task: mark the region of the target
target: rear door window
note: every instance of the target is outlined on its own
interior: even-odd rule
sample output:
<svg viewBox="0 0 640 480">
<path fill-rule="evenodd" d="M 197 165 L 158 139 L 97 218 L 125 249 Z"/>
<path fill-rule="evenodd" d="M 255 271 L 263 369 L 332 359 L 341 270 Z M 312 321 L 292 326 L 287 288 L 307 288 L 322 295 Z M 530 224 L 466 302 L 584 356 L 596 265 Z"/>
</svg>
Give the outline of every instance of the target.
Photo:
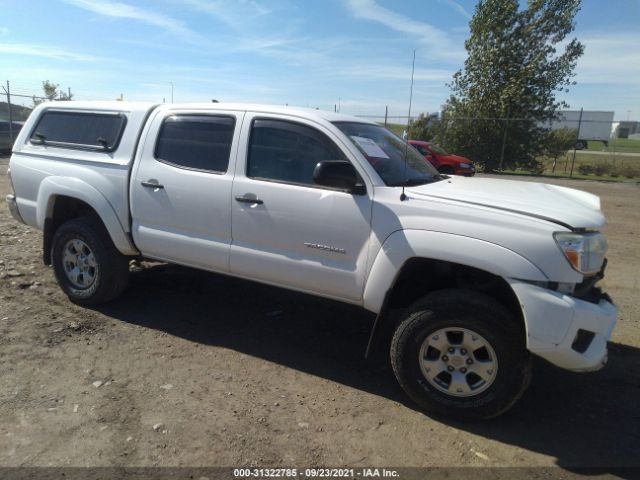
<svg viewBox="0 0 640 480">
<path fill-rule="evenodd" d="M 155 158 L 159 161 L 183 168 L 216 173 L 225 173 L 228 167 L 235 125 L 235 117 L 224 115 L 172 115 L 164 120 L 158 138 L 155 151 Z"/>
<path fill-rule="evenodd" d="M 112 151 L 116 149 L 122 135 L 126 122 L 126 117 L 123 113 L 97 112 L 49 111 L 44 111 L 31 135 L 31 142 L 37 144 L 107 151 Z"/>
</svg>

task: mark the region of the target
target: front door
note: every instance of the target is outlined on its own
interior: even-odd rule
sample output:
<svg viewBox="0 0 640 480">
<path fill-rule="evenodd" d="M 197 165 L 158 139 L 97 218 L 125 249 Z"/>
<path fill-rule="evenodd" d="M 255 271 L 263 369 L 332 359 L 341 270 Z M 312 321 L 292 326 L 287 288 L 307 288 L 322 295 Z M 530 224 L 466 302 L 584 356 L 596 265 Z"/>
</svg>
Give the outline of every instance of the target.
<svg viewBox="0 0 640 480">
<path fill-rule="evenodd" d="M 292 121 L 283 116 L 246 113 L 243 125 L 241 144 L 248 147 L 239 151 L 232 196 L 232 241 L 230 265 L 231 273 L 279 285 L 354 302 L 361 300 L 367 260 L 372 205 L 370 185 L 363 196 L 316 185 L 313 180 L 313 172 L 318 162 L 324 160 L 350 159 L 338 145 L 340 140 L 326 127 L 302 120 Z"/>
</svg>

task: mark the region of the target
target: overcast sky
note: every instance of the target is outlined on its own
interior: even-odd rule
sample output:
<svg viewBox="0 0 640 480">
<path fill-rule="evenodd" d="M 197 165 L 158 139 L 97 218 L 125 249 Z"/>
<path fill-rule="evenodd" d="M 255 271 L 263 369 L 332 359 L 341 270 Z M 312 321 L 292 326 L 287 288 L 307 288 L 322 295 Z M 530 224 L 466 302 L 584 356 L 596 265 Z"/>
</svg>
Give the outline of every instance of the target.
<svg viewBox="0 0 640 480">
<path fill-rule="evenodd" d="M 72 90 L 78 99 L 111 100 L 123 93 L 125 100 L 170 101 L 173 82 L 175 101 L 234 101 L 299 105 L 333 110 L 338 101 L 344 113 L 383 115 L 387 104 L 391 115 L 407 115 L 412 53 L 417 49 L 413 113 L 437 111 L 450 93 L 446 84 L 465 59 L 464 43 L 475 0 L 133 0 L 0 0 L 0 81 L 10 80 L 14 93 L 29 94 L 41 92 L 41 82 L 48 79 Z M 615 110 L 617 119 L 640 119 L 640 0 L 583 0 L 583 7 L 577 18 L 576 36 L 586 45 L 586 53 L 578 63 L 576 84 L 565 98 L 574 109 Z"/>
</svg>

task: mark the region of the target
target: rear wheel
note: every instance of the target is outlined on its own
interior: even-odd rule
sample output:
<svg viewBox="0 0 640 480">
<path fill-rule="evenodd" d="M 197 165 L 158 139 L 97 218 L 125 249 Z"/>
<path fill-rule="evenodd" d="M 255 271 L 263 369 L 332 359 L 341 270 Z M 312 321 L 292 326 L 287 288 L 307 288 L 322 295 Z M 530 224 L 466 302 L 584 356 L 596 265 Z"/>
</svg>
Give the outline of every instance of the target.
<svg viewBox="0 0 640 480">
<path fill-rule="evenodd" d="M 583 140 L 578 140 L 575 144 L 575 148 L 578 150 L 582 150 L 587 147 L 587 142 Z"/>
<path fill-rule="evenodd" d="M 524 332 L 510 313 L 492 298 L 474 291 L 458 290 L 443 290 L 429 294 L 411 307 L 408 314 L 396 329 L 391 346 L 391 362 L 395 375 L 403 389 L 417 404 L 428 412 L 456 419 L 482 419 L 496 416 L 510 408 L 522 394 L 528 385 L 530 377 L 530 357 L 526 348 Z"/>
<path fill-rule="evenodd" d="M 92 305 L 106 302 L 118 296 L 126 286 L 128 275 L 128 260 L 115 247 L 107 231 L 99 219 L 90 216 L 70 220 L 58 228 L 53 237 L 51 254 L 54 271 L 57 280 L 62 289 L 73 302 L 84 305 Z"/>
</svg>

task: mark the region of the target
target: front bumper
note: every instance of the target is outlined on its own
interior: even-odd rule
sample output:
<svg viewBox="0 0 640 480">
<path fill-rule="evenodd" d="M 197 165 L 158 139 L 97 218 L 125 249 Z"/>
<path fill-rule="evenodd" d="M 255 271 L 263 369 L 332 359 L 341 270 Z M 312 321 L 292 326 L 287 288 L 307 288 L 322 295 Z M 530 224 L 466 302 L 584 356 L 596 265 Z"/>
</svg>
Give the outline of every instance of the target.
<svg viewBox="0 0 640 480">
<path fill-rule="evenodd" d="M 604 294 L 599 300 L 588 301 L 583 300 L 551 290 L 523 282 L 513 281 L 511 285 L 522 306 L 527 330 L 527 346 L 531 352 L 562 368 L 575 371 L 591 371 L 600 369 L 605 365 L 607 358 L 607 342 L 610 337 L 616 322 L 617 309 Z"/>
<path fill-rule="evenodd" d="M 14 219 L 22 223 L 25 223 L 21 216 L 19 212 L 15 195 L 10 194 L 6 196 L 6 202 L 8 206 L 10 212 Z"/>
<path fill-rule="evenodd" d="M 459 166 L 455 168 L 455 174 L 458 175 L 466 176 L 471 177 L 469 176 L 474 176 L 476 172 L 474 164 L 469 167 L 471 168 L 463 168 L 459 167 Z"/>
</svg>

